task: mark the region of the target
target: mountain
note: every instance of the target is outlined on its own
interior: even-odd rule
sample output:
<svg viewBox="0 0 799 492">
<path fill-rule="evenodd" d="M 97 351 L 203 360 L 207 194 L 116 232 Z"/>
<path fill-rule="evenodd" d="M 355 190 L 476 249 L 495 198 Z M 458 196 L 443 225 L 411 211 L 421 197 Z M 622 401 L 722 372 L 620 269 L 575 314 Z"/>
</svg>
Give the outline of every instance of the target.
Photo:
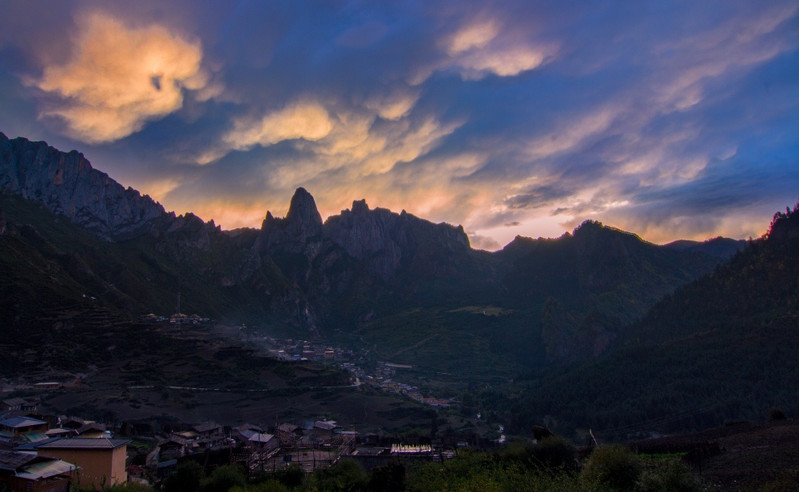
<svg viewBox="0 0 799 492">
<path fill-rule="evenodd" d="M 746 247 L 748 241 L 719 237 L 703 241 L 678 240 L 664 245 L 667 247 L 682 251 L 694 251 L 702 253 L 727 260 Z"/>
<path fill-rule="evenodd" d="M 522 428 L 548 415 L 556 416 L 560 429 L 590 428 L 607 439 L 623 438 L 636 433 L 664 433 L 717 426 L 728 419 L 762 419 L 771 407 L 781 408 L 788 416 L 799 413 L 795 390 L 799 382 L 799 375 L 795 370 L 795 360 L 799 347 L 799 207 L 776 214 L 767 234 L 760 240 L 749 243 L 745 249 L 710 274 L 680 288 L 660 301 L 639 321 L 629 326 L 628 341 L 624 347 L 600 360 L 577 366 L 565 372 L 543 376 L 528 386 L 532 392 L 515 403 L 528 411 L 515 424 Z"/>
<path fill-rule="evenodd" d="M 516 371 L 526 367 L 593 359 L 624 341 L 623 325 L 643 315 L 658 299 L 716 267 L 723 259 L 694 250 L 652 245 L 634 235 L 590 221 L 558 239 L 518 238 L 496 254 L 471 249 L 463 227 L 432 223 L 407 213 L 371 208 L 362 200 L 323 222 L 310 192 L 297 188 L 285 219 L 267 212 L 261 228 L 226 231 L 191 214 L 175 216 L 148 197 L 113 181 L 76 152 L 63 153 L 43 143 L 19 138 L 11 140 L 0 134 L 0 189 L 3 212 L 0 264 L 4 277 L 3 321 L 8 330 L 39 323 L 49 327 L 86 306 L 84 295 L 119 319 L 132 319 L 150 312 L 171 313 L 181 292 L 182 309 L 234 324 L 246 323 L 266 331 L 321 339 L 362 348 L 381 360 L 392 360 L 448 373 L 463 367 L 475 373 Z"/>
<path fill-rule="evenodd" d="M 162 206 L 131 188 L 124 188 L 105 174 L 94 169 L 81 153 L 74 151 L 63 153 L 42 142 L 32 142 L 22 138 L 10 140 L 0 132 L 0 189 L 43 204 L 51 211 L 64 216 L 104 239 L 111 240 L 134 236 L 152 227 L 154 222 L 166 215 Z"/>
</svg>

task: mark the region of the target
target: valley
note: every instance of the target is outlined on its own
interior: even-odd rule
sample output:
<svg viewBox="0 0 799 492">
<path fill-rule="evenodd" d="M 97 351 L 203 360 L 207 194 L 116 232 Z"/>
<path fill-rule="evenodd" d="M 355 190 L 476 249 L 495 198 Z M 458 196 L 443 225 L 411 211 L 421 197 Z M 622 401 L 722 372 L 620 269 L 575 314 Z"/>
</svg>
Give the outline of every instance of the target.
<svg viewBox="0 0 799 492">
<path fill-rule="evenodd" d="M 2 326 L 0 377 L 9 396 L 37 399 L 42 410 L 82 416 L 107 422 L 197 423 L 211 420 L 227 425 L 334 420 L 344 429 L 417 440 L 461 436 L 490 444 L 502 438 L 528 439 L 539 426 L 578 443 L 590 436 L 617 442 L 699 430 L 742 419 L 758 420 L 772 407 L 799 414 L 792 390 L 798 383 L 792 362 L 799 345 L 799 242 L 796 209 L 778 213 L 764 237 L 746 242 L 720 238 L 659 246 L 592 220 L 555 239 L 518 238 L 494 254 L 472 249 L 462 228 L 368 207 L 363 200 L 323 223 L 310 192 L 298 188 L 284 219 L 267 212 L 262 228 L 225 231 L 190 214 L 175 216 L 134 191 L 102 178 L 77 154 L 64 155 L 42 143 L 0 138 L 4 159 L 0 168 L 0 319 Z M 86 182 L 109 199 L 74 207 Z M 67 189 L 45 179 L 54 170 L 80 184 Z"/>
</svg>

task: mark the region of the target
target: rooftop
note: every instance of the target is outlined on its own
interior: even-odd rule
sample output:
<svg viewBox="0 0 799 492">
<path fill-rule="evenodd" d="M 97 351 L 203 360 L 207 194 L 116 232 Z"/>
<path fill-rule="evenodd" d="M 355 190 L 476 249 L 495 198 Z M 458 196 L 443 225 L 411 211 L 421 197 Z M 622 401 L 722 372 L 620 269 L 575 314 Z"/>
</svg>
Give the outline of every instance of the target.
<svg viewBox="0 0 799 492">
<path fill-rule="evenodd" d="M 274 438 L 274 436 L 270 434 L 264 433 L 256 433 L 251 436 L 247 439 L 251 442 L 255 442 L 264 443 L 268 442 Z"/>
<path fill-rule="evenodd" d="M 0 426 L 3 426 L 11 428 L 20 428 L 43 425 L 47 423 L 44 421 L 27 417 L 13 417 L 0 421 Z"/>
<path fill-rule="evenodd" d="M 201 433 L 209 432 L 214 431 L 221 428 L 218 424 L 212 423 L 205 423 L 199 424 L 194 426 L 193 428 L 196 432 Z"/>
<path fill-rule="evenodd" d="M 26 405 L 29 403 L 27 401 L 21 398 L 9 398 L 11 399 L 6 399 L 2 400 L 2 403 L 10 407 Z"/>
<path fill-rule="evenodd" d="M 115 449 L 124 445 L 128 444 L 131 440 L 123 439 L 95 438 L 75 438 L 71 439 L 58 439 L 39 446 L 39 449 Z"/>
<path fill-rule="evenodd" d="M 20 467 L 32 461 L 37 459 L 36 455 L 5 450 L 0 450 L 0 470 L 15 471 Z"/>
<path fill-rule="evenodd" d="M 334 430 L 337 426 L 336 422 L 334 421 L 317 421 L 314 423 L 314 427 L 324 430 Z"/>
<path fill-rule="evenodd" d="M 17 473 L 17 477 L 33 480 L 45 479 L 55 476 L 70 473 L 78 468 L 74 465 L 61 460 L 54 460 L 52 461 L 48 461 L 36 463 L 26 467 L 23 472 Z"/>
</svg>

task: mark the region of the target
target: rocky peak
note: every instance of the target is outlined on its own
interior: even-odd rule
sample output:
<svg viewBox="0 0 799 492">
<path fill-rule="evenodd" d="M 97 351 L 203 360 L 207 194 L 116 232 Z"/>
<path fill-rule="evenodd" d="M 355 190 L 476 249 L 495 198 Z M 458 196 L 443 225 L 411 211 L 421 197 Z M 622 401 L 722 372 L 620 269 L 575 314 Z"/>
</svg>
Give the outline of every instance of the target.
<svg viewBox="0 0 799 492">
<path fill-rule="evenodd" d="M 43 142 L 33 142 L 23 138 L 9 139 L 0 132 L 0 191 L 12 193 L 43 204 L 52 211 L 66 217 L 107 240 L 114 240 L 138 234 L 146 230 L 153 221 L 164 216 L 165 212 L 162 206 L 151 199 L 130 188 L 126 189 L 107 175 L 94 169 L 86 158 L 77 151 L 61 152 Z"/>
<path fill-rule="evenodd" d="M 291 200 L 289 210 L 285 219 L 290 223 L 295 223 L 303 229 L 312 229 L 316 231 L 320 230 L 322 225 L 322 220 L 312 195 L 303 188 L 297 188 Z"/>
<path fill-rule="evenodd" d="M 446 224 L 433 224 L 405 212 L 398 214 L 382 208 L 370 209 L 364 200 L 357 200 L 353 202 L 351 210 L 345 210 L 338 216 L 330 217 L 324 226 L 324 235 L 346 251 L 352 257 L 361 260 L 368 259 L 377 273 L 384 278 L 389 278 L 394 274 L 403 262 L 410 261 L 423 250 L 423 254 L 430 254 L 432 250 L 453 251 L 470 249 L 468 239 L 462 227 L 456 227 Z"/>
<path fill-rule="evenodd" d="M 369 212 L 369 208 L 367 204 L 365 198 L 360 200 L 355 200 L 352 205 L 351 212 L 356 215 L 363 215 Z"/>
<path fill-rule="evenodd" d="M 295 192 L 291 200 L 289 210 L 285 218 L 275 218 L 269 210 L 262 225 L 262 232 L 259 246 L 268 248 L 275 246 L 289 247 L 293 248 L 299 246 L 301 250 L 308 239 L 319 236 L 322 231 L 322 220 L 312 195 L 300 186 Z"/>
</svg>

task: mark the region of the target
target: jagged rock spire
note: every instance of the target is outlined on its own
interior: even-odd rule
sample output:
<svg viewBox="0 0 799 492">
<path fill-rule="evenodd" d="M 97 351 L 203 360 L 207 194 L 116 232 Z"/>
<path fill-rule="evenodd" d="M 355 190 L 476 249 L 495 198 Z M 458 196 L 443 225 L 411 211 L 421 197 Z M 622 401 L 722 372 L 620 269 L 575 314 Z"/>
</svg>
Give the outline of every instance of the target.
<svg viewBox="0 0 799 492">
<path fill-rule="evenodd" d="M 290 244 L 294 247 L 304 245 L 308 238 L 319 236 L 322 232 L 322 220 L 312 195 L 300 186 L 295 192 L 291 200 L 289 210 L 285 218 L 276 218 L 268 211 L 262 226 L 262 235 L 261 246 L 284 245 Z"/>
<path fill-rule="evenodd" d="M 296 190 L 291 200 L 289 210 L 285 219 L 290 223 L 295 224 L 301 224 L 303 229 L 311 228 L 314 229 L 320 228 L 322 224 L 322 220 L 315 203 L 313 196 L 303 188 L 299 186 Z"/>
</svg>

